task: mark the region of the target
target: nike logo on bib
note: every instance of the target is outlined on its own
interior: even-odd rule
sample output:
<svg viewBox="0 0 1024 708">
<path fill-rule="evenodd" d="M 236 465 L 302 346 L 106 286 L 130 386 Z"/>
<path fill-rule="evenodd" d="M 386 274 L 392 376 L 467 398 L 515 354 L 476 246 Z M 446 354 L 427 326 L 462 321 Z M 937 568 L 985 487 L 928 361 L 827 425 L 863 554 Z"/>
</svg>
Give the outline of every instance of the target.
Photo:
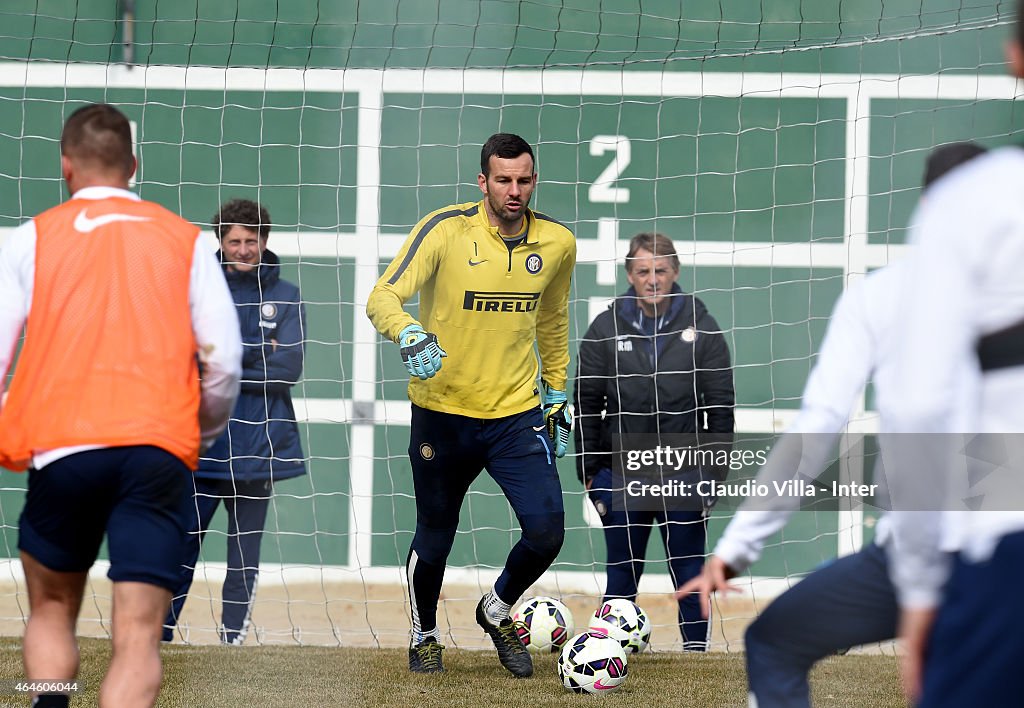
<svg viewBox="0 0 1024 708">
<path fill-rule="evenodd" d="M 73 225 L 76 230 L 82 233 L 88 233 L 100 227 L 117 222 L 143 222 L 150 221 L 151 217 L 114 213 L 106 214 L 93 218 L 86 217 L 86 208 L 79 212 L 74 221 Z"/>
<path fill-rule="evenodd" d="M 487 262 L 487 259 L 477 260 L 479 261 L 473 261 L 475 260 L 469 258 L 468 263 L 471 267 Z"/>
</svg>

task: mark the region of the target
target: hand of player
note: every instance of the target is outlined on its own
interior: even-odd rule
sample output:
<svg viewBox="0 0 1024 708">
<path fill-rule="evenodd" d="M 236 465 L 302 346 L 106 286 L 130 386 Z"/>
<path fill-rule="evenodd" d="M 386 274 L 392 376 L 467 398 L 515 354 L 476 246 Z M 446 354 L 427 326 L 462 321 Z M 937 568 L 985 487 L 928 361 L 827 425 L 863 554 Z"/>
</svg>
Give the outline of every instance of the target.
<svg viewBox="0 0 1024 708">
<path fill-rule="evenodd" d="M 214 444 L 220 435 L 201 435 L 199 450 L 199 454 L 202 455 L 206 453 Z"/>
<path fill-rule="evenodd" d="M 434 376 L 441 370 L 442 364 L 441 359 L 447 356 L 446 352 L 440 348 L 437 338 L 434 334 L 425 332 L 419 323 L 406 326 L 399 335 L 398 342 L 400 346 L 401 356 L 410 376 L 415 376 L 422 380 L 428 379 Z"/>
<path fill-rule="evenodd" d="M 911 705 L 915 705 L 922 696 L 925 652 L 936 613 L 934 608 L 927 609 L 905 609 L 901 611 L 899 635 L 902 644 L 901 671 L 901 680 L 905 696 Z"/>
<path fill-rule="evenodd" d="M 542 382 L 543 391 L 542 406 L 548 435 L 555 447 L 555 454 L 557 458 L 562 458 L 566 453 L 573 424 L 573 417 L 568 405 L 566 393 L 549 387 L 546 382 Z"/>
<path fill-rule="evenodd" d="M 699 593 L 701 611 L 704 618 L 709 616 L 710 598 L 711 592 L 733 593 L 741 591 L 727 581 L 737 574 L 720 557 L 712 555 L 705 564 L 702 573 L 679 587 L 674 595 L 677 600 L 695 592 Z"/>
</svg>

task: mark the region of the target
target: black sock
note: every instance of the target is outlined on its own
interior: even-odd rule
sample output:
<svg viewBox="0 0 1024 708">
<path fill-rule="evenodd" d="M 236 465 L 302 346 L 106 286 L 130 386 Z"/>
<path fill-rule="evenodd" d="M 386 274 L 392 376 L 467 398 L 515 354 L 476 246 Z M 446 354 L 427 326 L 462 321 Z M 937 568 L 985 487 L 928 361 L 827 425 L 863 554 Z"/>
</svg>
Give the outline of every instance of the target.
<svg viewBox="0 0 1024 708">
<path fill-rule="evenodd" d="M 32 704 L 35 708 L 69 708 L 69 696 L 65 694 L 39 694 L 34 700 Z"/>
<path fill-rule="evenodd" d="M 419 559 L 417 554 L 410 552 L 407 568 L 410 599 L 412 606 L 413 631 L 414 643 L 418 643 L 424 636 L 432 634 L 439 638 L 437 626 L 437 607 L 446 567 L 442 564 L 432 564 Z"/>
</svg>

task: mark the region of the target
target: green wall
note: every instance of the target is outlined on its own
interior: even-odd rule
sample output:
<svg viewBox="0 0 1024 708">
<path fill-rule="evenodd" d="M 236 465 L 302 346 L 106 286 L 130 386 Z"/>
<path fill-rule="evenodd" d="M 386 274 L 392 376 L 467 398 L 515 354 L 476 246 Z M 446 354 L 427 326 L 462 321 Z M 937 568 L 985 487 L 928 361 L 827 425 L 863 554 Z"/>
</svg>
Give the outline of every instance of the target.
<svg viewBox="0 0 1024 708">
<path fill-rule="evenodd" d="M 706 58 L 724 56 L 722 70 L 927 73 L 939 66 L 998 74 L 1002 46 L 988 41 L 989 31 L 939 34 L 952 26 L 986 28 L 995 19 L 1011 18 L 1014 2 L 991 0 L 722 0 L 707 3 L 678 0 L 603 0 L 596 4 L 591 0 L 383 0 L 368 2 L 355 0 L 275 2 L 268 0 L 135 0 L 135 60 L 142 64 L 356 68 L 570 66 L 624 63 L 643 71 L 671 59 L 672 70 L 707 71 Z M 121 61 L 123 33 L 115 3 L 104 0 L 7 0 L 2 7 L 4 54 L 10 58 L 100 62 Z M 863 39 L 897 38 L 901 40 L 863 47 Z"/>
</svg>

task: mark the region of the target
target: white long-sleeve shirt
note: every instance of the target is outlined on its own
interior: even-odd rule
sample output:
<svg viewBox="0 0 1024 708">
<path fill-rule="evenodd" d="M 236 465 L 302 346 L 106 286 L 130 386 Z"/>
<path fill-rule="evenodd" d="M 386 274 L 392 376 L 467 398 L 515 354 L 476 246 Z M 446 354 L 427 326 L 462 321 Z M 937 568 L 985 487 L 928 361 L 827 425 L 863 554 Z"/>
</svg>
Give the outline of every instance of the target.
<svg viewBox="0 0 1024 708">
<path fill-rule="evenodd" d="M 1024 149 L 1004 148 L 979 157 L 935 184 L 916 216 L 911 237 L 915 249 L 908 262 L 896 323 L 902 339 L 896 351 L 896 382 L 884 423 L 891 430 L 907 433 L 1024 433 L 1024 365 L 981 373 L 975 349 L 980 338 L 1024 320 L 1024 200 L 1019 192 L 1024 181 Z M 902 605 L 909 607 L 935 606 L 948 571 L 937 550 L 936 514 L 898 515 L 897 540 L 890 549 L 894 576 Z M 957 543 L 965 558 L 974 561 L 986 559 L 1004 534 L 1024 529 L 1024 511 L 985 511 L 959 513 Z M 950 459 L 938 455 L 934 478 L 948 489 L 957 488 Z M 913 482 L 924 497 L 928 480 L 919 474 Z M 970 395 L 963 395 L 964 381 L 974 381 Z"/>
<path fill-rule="evenodd" d="M 843 292 L 836 304 L 814 368 L 806 384 L 799 414 L 785 434 L 837 436 L 846 424 L 858 397 L 873 374 L 878 409 L 888 406 L 888 394 L 894 387 L 894 365 L 891 353 L 896 318 L 893 303 L 900 293 L 902 264 L 896 263 L 872 273 Z M 785 526 L 793 510 L 753 510 L 740 508 L 716 546 L 714 553 L 737 572 L 742 572 L 760 558 L 766 540 Z M 877 528 L 876 539 L 882 543 L 887 532 L 884 525 Z"/>
<path fill-rule="evenodd" d="M 201 438 L 204 449 L 213 443 L 226 426 L 238 394 L 241 371 L 241 339 L 236 309 L 217 259 L 201 238 L 197 235 L 190 276 L 189 294 L 192 325 L 203 367 L 199 416 Z M 36 229 L 34 220 L 30 220 L 13 231 L 0 247 L 0 333 L 0 372 L 6 374 L 12 362 L 15 348 L 30 310 L 33 297 L 36 250 Z M 78 191 L 73 198 L 95 200 L 117 197 L 139 200 L 134 193 L 111 187 L 90 187 Z M 32 465 L 38 469 L 62 457 L 99 446 L 85 445 L 35 452 Z M 0 394 L 4 391 L 5 377 L 0 377 Z"/>
</svg>

